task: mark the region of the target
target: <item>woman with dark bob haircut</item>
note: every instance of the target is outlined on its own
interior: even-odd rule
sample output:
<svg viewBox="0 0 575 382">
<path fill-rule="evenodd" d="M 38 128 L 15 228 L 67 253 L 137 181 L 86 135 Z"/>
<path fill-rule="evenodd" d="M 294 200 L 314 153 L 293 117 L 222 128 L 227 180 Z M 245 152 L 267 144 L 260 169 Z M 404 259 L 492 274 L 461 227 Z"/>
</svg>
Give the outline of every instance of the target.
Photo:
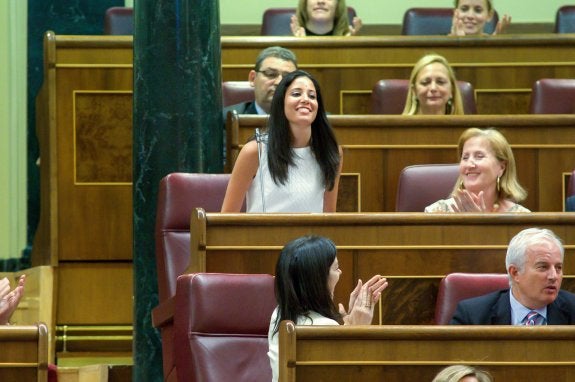
<svg viewBox="0 0 575 382">
<path fill-rule="evenodd" d="M 221 212 L 239 212 L 245 199 L 248 212 L 335 212 L 339 179 L 342 163 L 342 153 L 326 115 L 319 85 L 311 75 L 304 71 L 297 70 L 286 75 L 278 85 L 273 97 L 266 132 L 260 133 L 256 130 L 256 139 L 247 142 L 241 150 L 235 162 L 222 207 Z"/>
<path fill-rule="evenodd" d="M 333 300 L 335 287 L 342 272 L 339 268 L 336 245 L 329 239 L 319 236 L 304 236 L 287 243 L 281 252 L 276 265 L 275 278 L 275 292 L 278 305 L 272 315 L 268 334 L 269 348 L 268 354 L 274 381 L 278 381 L 278 337 L 279 323 L 284 320 L 290 320 L 299 325 L 366 325 L 371 323 L 375 306 L 379 300 L 382 292 L 388 285 L 387 280 L 379 275 L 374 276 L 364 284 L 360 279 L 350 296 L 347 312 L 341 303 L 337 308 Z"/>
</svg>

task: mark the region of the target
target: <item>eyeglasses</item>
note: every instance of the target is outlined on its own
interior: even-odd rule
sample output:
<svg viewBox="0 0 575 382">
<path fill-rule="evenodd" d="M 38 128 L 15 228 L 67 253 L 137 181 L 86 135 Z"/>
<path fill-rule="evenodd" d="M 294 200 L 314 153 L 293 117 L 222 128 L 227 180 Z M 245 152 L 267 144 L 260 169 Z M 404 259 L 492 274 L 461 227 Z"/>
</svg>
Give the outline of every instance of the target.
<svg viewBox="0 0 575 382">
<path fill-rule="evenodd" d="M 269 69 L 259 70 L 257 72 L 262 74 L 269 79 L 275 79 L 279 77 L 281 74 L 282 78 L 286 76 L 291 72 L 284 71 L 280 71 L 273 69 Z"/>
</svg>

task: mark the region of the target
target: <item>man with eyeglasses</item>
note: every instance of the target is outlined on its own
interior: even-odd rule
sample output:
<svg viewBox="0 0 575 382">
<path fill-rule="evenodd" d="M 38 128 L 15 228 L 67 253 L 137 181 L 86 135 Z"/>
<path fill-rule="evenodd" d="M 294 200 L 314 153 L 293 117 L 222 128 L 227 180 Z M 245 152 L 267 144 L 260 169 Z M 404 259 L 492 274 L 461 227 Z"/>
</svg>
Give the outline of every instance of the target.
<svg viewBox="0 0 575 382">
<path fill-rule="evenodd" d="M 288 49 L 277 46 L 273 46 L 262 50 L 256 59 L 255 68 L 251 70 L 248 77 L 250 84 L 254 89 L 255 101 L 236 104 L 223 108 L 224 124 L 228 111 L 236 110 L 238 114 L 269 114 L 271 106 L 271 102 L 276 88 L 279 83 L 286 74 L 297 70 L 297 60 L 295 54 Z"/>
</svg>

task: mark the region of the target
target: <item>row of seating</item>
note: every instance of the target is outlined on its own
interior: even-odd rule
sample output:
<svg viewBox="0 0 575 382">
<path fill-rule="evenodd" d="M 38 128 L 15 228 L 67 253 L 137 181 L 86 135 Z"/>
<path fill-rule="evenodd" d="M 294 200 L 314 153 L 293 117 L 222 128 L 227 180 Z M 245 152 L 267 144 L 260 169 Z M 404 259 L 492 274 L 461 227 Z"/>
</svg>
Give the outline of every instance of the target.
<svg viewBox="0 0 575 382">
<path fill-rule="evenodd" d="M 536 81 L 533 86 L 531 95 L 530 112 L 534 114 L 570 114 L 575 113 L 575 79 L 556 79 L 548 78 Z M 371 95 L 371 114 L 401 114 L 404 107 L 410 81 L 402 79 L 387 79 L 378 81 L 373 87 Z M 242 102 L 253 101 L 254 97 L 253 89 L 247 81 L 225 81 L 222 85 L 222 91 L 223 107 Z M 475 92 L 472 84 L 464 81 L 458 81 L 458 86 L 461 92 L 466 114 L 476 114 Z"/>
<path fill-rule="evenodd" d="M 163 336 L 164 354 L 174 354 L 174 365 L 178 380 L 197 381 L 268 381 L 272 378 L 267 355 L 268 344 L 267 333 L 271 314 L 276 305 L 274 294 L 274 283 L 272 275 L 258 274 L 197 273 L 180 275 L 177 279 L 175 294 L 174 325 L 173 341 L 167 341 Z M 478 274 L 452 273 L 441 280 L 436 304 L 435 323 L 441 325 L 448 324 L 459 300 L 480 295 L 508 287 L 508 277 L 504 274 Z M 171 345 L 172 349 L 166 349 L 165 345 Z"/>
<path fill-rule="evenodd" d="M 450 31 L 453 14 L 453 8 L 410 8 L 404 14 L 401 35 L 447 35 Z M 291 35 L 290 20 L 291 16 L 295 14 L 296 8 L 269 8 L 264 12 L 262 20 L 261 35 L 266 36 L 280 36 Z M 119 35 L 128 35 L 133 33 L 133 9 L 126 7 L 111 7 L 105 12 L 104 27 L 104 34 Z M 568 5 L 558 8 L 554 28 L 554 33 L 575 33 L 575 6 Z M 495 11 L 492 20 L 486 24 L 485 33 L 493 33 L 499 19 L 497 12 Z M 348 7 L 348 17 L 350 21 L 357 15 L 354 8 Z"/>
<path fill-rule="evenodd" d="M 190 215 L 195 208 L 202 206 L 206 211 L 218 212 L 229 178 L 229 174 L 197 174 L 173 173 L 163 178 L 159 186 L 155 233 L 157 266 L 159 289 L 159 306 L 152 312 L 153 324 L 161 330 L 164 365 L 164 375 L 167 380 L 184 375 L 190 380 L 227 380 L 230 375 L 236 376 L 235 380 L 257 380 L 261 377 L 268 379 L 266 350 L 267 346 L 266 333 L 270 315 L 275 303 L 273 296 L 273 282 L 271 276 L 265 275 L 185 274 L 190 257 Z M 402 173 L 401 187 L 415 187 L 417 192 L 406 193 L 405 197 L 398 198 L 398 204 L 411 211 L 408 201 L 420 202 L 419 210 L 451 189 L 457 175 L 457 165 L 433 165 L 407 167 Z M 442 281 L 436 307 L 435 322 L 444 325 L 449 319 L 458 300 L 507 286 L 506 275 L 465 275 L 450 275 Z M 222 357 L 229 365 L 221 368 L 213 368 L 214 355 L 226 352 Z M 247 320 L 245 306 L 249 306 L 256 311 Z M 253 290 L 257 290 L 257 301 L 252 304 L 251 299 L 255 294 Z M 238 357 L 236 352 L 238 348 L 243 349 Z M 575 172 L 570 180 L 575 183 Z M 423 202 L 422 197 L 433 198 Z M 429 183 L 429 176 L 435 179 Z M 437 186 L 434 190 L 429 184 Z M 237 308 L 238 301 L 242 307 Z M 239 372 L 239 364 L 243 371 Z M 575 184 L 570 188 L 575 190 Z"/>
</svg>

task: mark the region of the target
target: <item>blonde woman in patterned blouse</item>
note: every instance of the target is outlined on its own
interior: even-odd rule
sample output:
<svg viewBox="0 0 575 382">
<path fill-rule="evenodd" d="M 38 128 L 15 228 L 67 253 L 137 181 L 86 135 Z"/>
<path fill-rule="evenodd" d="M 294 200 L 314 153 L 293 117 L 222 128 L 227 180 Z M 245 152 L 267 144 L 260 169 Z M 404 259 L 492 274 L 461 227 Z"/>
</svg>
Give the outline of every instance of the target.
<svg viewBox="0 0 575 382">
<path fill-rule="evenodd" d="M 463 132 L 458 142 L 459 168 L 459 177 L 449 199 L 440 200 L 427 207 L 424 212 L 531 212 L 518 203 L 526 198 L 527 193 L 519 183 L 517 179 L 515 160 L 510 145 L 502 134 L 493 128 L 487 129 L 470 128 Z"/>
</svg>

